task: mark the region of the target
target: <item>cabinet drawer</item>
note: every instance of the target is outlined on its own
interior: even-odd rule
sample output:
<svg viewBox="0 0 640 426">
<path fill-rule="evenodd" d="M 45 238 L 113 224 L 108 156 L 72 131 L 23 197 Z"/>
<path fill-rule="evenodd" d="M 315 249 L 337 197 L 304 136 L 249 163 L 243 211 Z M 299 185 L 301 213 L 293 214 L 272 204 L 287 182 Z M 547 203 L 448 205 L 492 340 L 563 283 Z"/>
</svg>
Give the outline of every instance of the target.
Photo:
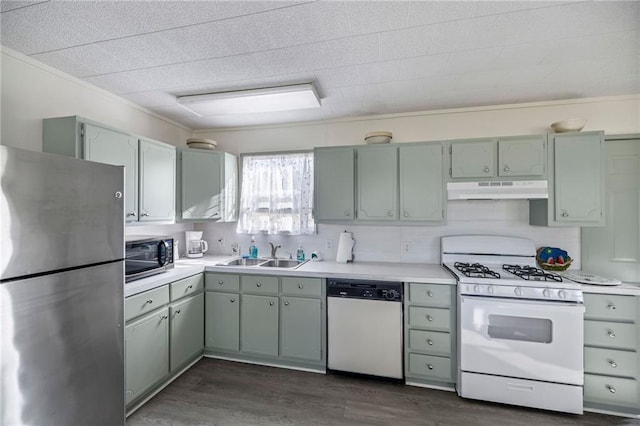
<svg viewBox="0 0 640 426">
<path fill-rule="evenodd" d="M 408 344 L 409 350 L 418 350 L 440 355 L 450 356 L 451 352 L 451 337 L 450 333 L 419 330 L 409 330 L 409 340 Z"/>
<path fill-rule="evenodd" d="M 315 296 L 320 297 L 322 294 L 322 279 L 318 278 L 304 278 L 282 277 L 282 293 L 291 295 L 310 296 Z"/>
<path fill-rule="evenodd" d="M 239 292 L 240 287 L 239 282 L 240 280 L 239 275 L 222 274 L 214 273 L 205 273 L 205 285 L 207 290 L 224 291 L 228 291 Z"/>
<path fill-rule="evenodd" d="M 416 303 L 443 306 L 451 306 L 451 286 L 447 285 L 421 284 L 419 283 L 409 283 L 409 301 L 412 303 Z"/>
<path fill-rule="evenodd" d="M 592 401 L 605 403 L 615 405 L 626 405 L 638 403 L 638 385 L 636 380 L 594 375 L 588 374 L 584 374 L 584 397 L 585 401 Z"/>
<path fill-rule="evenodd" d="M 204 285 L 204 281 L 203 274 L 199 274 L 174 282 L 170 284 L 170 293 L 171 301 L 174 301 L 186 296 L 196 293 L 202 290 Z"/>
<path fill-rule="evenodd" d="M 242 292 L 247 292 L 259 294 L 278 294 L 278 277 L 274 276 L 243 275 L 241 278 L 241 288 Z"/>
<path fill-rule="evenodd" d="M 169 303 L 169 286 L 163 284 L 163 286 L 126 298 L 124 306 L 125 314 L 125 321 L 126 321 L 159 308 Z"/>
<path fill-rule="evenodd" d="M 615 323 L 611 322 L 584 320 L 585 334 L 584 336 L 585 346 L 596 346 L 619 349 L 637 350 L 638 346 L 638 326 L 634 324 Z"/>
<path fill-rule="evenodd" d="M 637 321 L 637 308 L 638 302 L 636 297 L 631 296 L 600 294 L 584 294 L 585 314 L 585 318 L 597 318 L 609 320 Z"/>
<path fill-rule="evenodd" d="M 611 349 L 606 349 L 586 347 L 584 352 L 585 372 L 590 373 L 631 377 L 637 377 L 638 373 L 638 356 L 637 352 L 630 352 Z"/>
<path fill-rule="evenodd" d="M 409 356 L 409 365 L 408 370 L 410 374 L 424 376 L 438 380 L 452 381 L 451 362 L 450 358 L 418 354 L 410 353 Z"/>
<path fill-rule="evenodd" d="M 419 327 L 437 330 L 450 331 L 450 310 L 445 308 L 429 308 L 410 306 L 409 309 L 409 325 L 412 327 Z"/>
</svg>

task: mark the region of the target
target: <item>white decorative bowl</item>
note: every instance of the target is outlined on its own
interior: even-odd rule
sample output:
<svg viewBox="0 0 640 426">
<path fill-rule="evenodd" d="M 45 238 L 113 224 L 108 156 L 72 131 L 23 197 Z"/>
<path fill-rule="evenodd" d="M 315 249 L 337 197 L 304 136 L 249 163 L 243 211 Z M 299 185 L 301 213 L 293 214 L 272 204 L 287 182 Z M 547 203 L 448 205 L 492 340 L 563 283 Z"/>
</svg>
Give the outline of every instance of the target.
<svg viewBox="0 0 640 426">
<path fill-rule="evenodd" d="M 552 124 L 549 126 L 557 133 L 561 133 L 575 131 L 579 131 L 583 129 L 585 125 L 587 120 L 582 118 L 574 118 L 576 119 L 571 119 L 559 121 Z"/>
<path fill-rule="evenodd" d="M 213 140 L 209 139 L 201 138 L 187 138 L 187 144 L 190 148 L 210 150 L 215 150 L 217 146 L 217 142 Z"/>
<path fill-rule="evenodd" d="M 376 144 L 389 143 L 392 138 L 392 133 L 384 131 L 376 131 L 378 132 L 373 132 L 365 134 L 365 143 L 370 144 Z"/>
</svg>

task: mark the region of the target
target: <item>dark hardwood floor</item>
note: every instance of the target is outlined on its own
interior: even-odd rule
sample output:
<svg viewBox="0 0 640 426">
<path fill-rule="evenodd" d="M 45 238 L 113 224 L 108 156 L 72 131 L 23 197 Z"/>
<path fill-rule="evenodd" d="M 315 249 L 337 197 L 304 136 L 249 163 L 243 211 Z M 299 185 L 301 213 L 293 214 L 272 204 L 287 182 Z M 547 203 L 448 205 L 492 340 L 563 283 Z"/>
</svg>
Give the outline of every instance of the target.
<svg viewBox="0 0 640 426">
<path fill-rule="evenodd" d="M 342 425 L 446 425 L 537 426 L 566 425 L 640 425 L 639 420 L 589 413 L 581 416 L 556 413 L 470 400 L 459 398 L 455 393 L 414 387 L 388 382 L 341 375 L 326 375 L 210 359 L 203 359 L 126 420 L 128 426 L 151 425 Z"/>
</svg>

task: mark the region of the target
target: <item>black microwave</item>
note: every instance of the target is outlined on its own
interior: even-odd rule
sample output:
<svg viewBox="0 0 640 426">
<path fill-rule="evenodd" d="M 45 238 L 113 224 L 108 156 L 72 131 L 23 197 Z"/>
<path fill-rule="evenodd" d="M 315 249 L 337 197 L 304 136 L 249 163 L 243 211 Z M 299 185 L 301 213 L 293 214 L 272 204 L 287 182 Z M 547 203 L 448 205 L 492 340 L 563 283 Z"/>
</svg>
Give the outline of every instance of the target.
<svg viewBox="0 0 640 426">
<path fill-rule="evenodd" d="M 169 237 L 145 236 L 136 235 L 138 236 L 127 236 L 125 242 L 125 283 L 164 272 L 174 267 L 173 258 L 174 239 Z"/>
</svg>

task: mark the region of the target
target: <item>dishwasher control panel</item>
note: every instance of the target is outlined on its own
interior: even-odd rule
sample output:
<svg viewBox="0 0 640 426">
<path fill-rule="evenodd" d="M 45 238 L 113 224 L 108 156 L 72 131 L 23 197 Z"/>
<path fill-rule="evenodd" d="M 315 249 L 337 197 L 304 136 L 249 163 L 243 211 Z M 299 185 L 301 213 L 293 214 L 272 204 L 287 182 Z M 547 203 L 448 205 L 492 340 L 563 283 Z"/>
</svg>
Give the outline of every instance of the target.
<svg viewBox="0 0 640 426">
<path fill-rule="evenodd" d="M 327 297 L 337 297 L 392 301 L 401 302 L 403 301 L 402 283 L 378 281 L 345 280 L 333 279 L 327 280 Z"/>
</svg>

